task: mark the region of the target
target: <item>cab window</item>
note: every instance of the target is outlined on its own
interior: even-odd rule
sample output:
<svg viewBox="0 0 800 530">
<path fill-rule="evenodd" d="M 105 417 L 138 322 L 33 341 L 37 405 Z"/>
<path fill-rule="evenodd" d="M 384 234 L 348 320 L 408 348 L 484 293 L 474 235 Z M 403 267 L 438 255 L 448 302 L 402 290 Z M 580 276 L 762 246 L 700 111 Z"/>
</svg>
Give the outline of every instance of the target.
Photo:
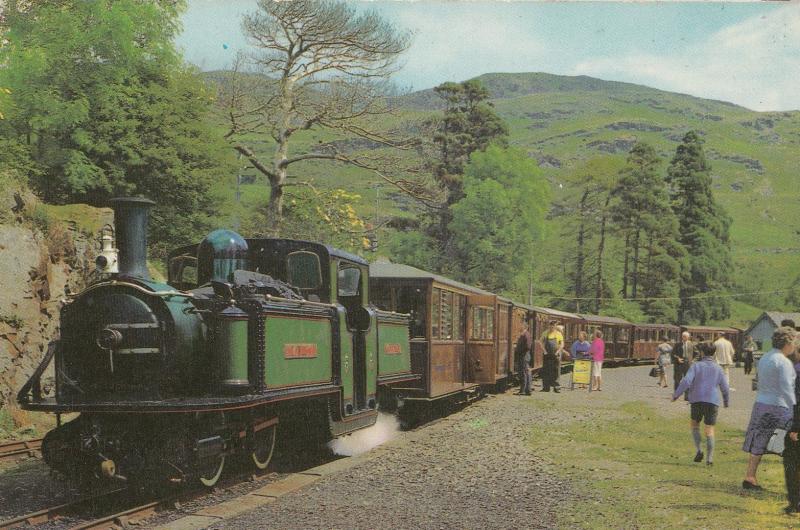
<svg viewBox="0 0 800 530">
<path fill-rule="evenodd" d="M 360 291 L 361 275 L 360 269 L 353 267 L 347 267 L 339 269 L 338 273 L 338 297 L 351 297 L 359 295 Z"/>
<path fill-rule="evenodd" d="M 320 261 L 318 256 L 314 253 L 306 251 L 291 252 L 287 257 L 287 263 L 288 279 L 290 284 L 302 290 L 315 290 L 320 288 L 322 284 L 322 278 Z"/>
<path fill-rule="evenodd" d="M 197 257 L 185 255 L 175 257 L 170 260 L 169 267 L 169 284 L 180 290 L 189 290 L 197 287 Z"/>
</svg>

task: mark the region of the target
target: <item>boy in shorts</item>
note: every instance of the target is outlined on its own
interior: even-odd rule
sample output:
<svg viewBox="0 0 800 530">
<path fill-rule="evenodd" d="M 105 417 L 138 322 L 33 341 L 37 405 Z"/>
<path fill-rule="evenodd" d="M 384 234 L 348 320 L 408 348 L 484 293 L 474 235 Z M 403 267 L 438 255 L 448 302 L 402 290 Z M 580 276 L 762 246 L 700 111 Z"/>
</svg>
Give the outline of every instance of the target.
<svg viewBox="0 0 800 530">
<path fill-rule="evenodd" d="M 721 391 L 724 407 L 728 408 L 729 400 L 729 386 L 722 369 L 715 361 L 714 357 L 716 349 L 712 343 L 700 343 L 699 348 L 703 356 L 700 361 L 693 363 L 673 394 L 672 401 L 677 400 L 684 392 L 688 392 L 688 399 L 691 404 L 691 429 L 696 452 L 694 463 L 703 461 L 704 454 L 701 448 L 700 421 L 705 422 L 706 446 L 706 463 L 710 466 L 713 462 L 713 454 L 715 443 L 714 426 L 716 422 L 720 399 L 717 389 Z"/>
</svg>

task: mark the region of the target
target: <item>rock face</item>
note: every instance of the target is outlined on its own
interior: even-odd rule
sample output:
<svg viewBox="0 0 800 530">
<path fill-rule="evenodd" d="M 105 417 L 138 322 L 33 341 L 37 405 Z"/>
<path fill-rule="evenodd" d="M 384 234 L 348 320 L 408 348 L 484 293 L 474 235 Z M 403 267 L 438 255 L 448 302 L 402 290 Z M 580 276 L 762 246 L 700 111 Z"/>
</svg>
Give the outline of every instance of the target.
<svg viewBox="0 0 800 530">
<path fill-rule="evenodd" d="M 54 221 L 45 227 L 30 221 L 21 211 L 15 211 L 15 215 L 0 215 L 0 408 L 6 408 L 17 423 L 24 423 L 24 415 L 17 413 L 15 402 L 16 393 L 39 364 L 50 341 L 58 336 L 59 312 L 68 291 L 77 293 L 85 284 L 92 269 L 96 244 L 92 237 L 79 231 L 75 226 Z M 26 210 L 32 208 L 33 197 L 26 197 Z M 53 247 L 56 240 L 60 242 L 58 251 Z M 7 207 L 6 201 L 1 201 L 0 208 Z M 109 212 L 108 223 L 113 219 Z"/>
</svg>

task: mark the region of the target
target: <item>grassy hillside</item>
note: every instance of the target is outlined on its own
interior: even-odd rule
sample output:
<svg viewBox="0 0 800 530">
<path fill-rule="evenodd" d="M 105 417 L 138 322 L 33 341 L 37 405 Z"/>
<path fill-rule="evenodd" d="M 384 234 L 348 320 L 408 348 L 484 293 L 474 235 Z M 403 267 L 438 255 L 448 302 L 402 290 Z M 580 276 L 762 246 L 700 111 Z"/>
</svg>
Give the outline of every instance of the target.
<svg viewBox="0 0 800 530">
<path fill-rule="evenodd" d="M 733 217 L 732 246 L 739 291 L 770 291 L 782 289 L 800 272 L 800 212 L 795 169 L 800 151 L 800 112 L 756 112 L 725 102 L 707 100 L 626 83 L 604 81 L 584 76 L 569 77 L 538 73 L 507 74 L 497 73 L 478 77 L 490 91 L 497 111 L 510 125 L 510 141 L 534 157 L 552 184 L 556 203 L 569 195 L 570 185 L 587 164 L 599 162 L 610 171 L 622 165 L 629 149 L 637 139 L 653 144 L 664 160 L 664 171 L 683 134 L 692 129 L 700 131 L 712 169 L 715 195 Z M 318 185 L 342 187 L 362 194 L 362 213 L 371 215 L 375 207 L 375 177 L 367 173 L 323 163 L 310 163 L 299 170 L 313 176 Z M 548 258 L 538 265 L 537 277 L 553 280 L 561 274 L 562 222 L 554 211 L 547 243 Z M 418 119 L 437 111 L 440 103 L 430 89 L 399 97 L 403 118 Z M 734 306 L 734 320 L 741 322 L 758 315 L 758 308 L 782 308 L 783 294 L 740 299 Z M 390 213 L 412 215 L 414 207 L 384 187 L 380 208 Z M 267 190 L 261 182 L 243 187 L 245 206 L 265 201 Z M 318 133 L 309 133 L 300 138 L 303 146 L 338 140 Z"/>
</svg>

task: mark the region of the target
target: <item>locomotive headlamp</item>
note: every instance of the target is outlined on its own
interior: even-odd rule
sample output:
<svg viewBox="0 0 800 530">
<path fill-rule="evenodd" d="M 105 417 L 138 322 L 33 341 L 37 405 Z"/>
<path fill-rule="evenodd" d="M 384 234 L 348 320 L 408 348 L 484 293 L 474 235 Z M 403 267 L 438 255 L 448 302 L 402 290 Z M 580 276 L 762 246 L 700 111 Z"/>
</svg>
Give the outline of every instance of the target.
<svg viewBox="0 0 800 530">
<path fill-rule="evenodd" d="M 100 239 L 101 245 L 101 251 L 95 260 L 95 264 L 98 272 L 105 273 L 118 273 L 118 251 L 114 246 L 114 233 L 113 228 L 109 225 L 105 225 L 101 231 L 101 235 Z"/>
</svg>

